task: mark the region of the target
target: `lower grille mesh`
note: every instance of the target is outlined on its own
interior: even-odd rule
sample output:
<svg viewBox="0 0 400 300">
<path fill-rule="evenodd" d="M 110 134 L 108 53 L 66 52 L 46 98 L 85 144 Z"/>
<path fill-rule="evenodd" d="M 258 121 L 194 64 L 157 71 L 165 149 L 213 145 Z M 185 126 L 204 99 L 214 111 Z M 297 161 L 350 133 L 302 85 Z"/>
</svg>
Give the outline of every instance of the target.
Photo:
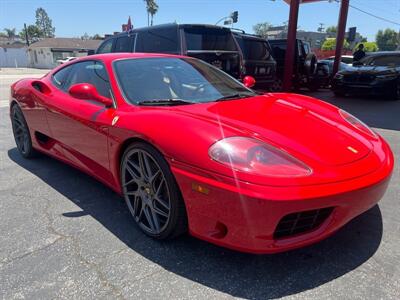
<svg viewBox="0 0 400 300">
<path fill-rule="evenodd" d="M 294 235 L 307 232 L 315 229 L 318 227 L 329 217 L 333 210 L 333 206 L 328 208 L 325 208 L 314 210 L 300 212 L 287 215 L 280 220 L 274 233 L 274 238 L 276 239 L 293 236 Z"/>
</svg>

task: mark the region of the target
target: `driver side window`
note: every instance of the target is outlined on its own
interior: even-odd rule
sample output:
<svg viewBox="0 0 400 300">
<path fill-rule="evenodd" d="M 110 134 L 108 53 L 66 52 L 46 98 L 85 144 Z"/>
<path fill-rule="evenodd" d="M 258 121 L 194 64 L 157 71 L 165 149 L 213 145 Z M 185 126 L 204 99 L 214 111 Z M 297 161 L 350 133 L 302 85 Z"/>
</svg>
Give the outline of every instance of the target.
<svg viewBox="0 0 400 300">
<path fill-rule="evenodd" d="M 86 61 L 77 63 L 73 64 L 73 69 L 67 81 L 64 86 L 64 90 L 68 91 L 71 86 L 75 84 L 82 83 L 87 83 L 91 84 L 95 86 L 99 94 L 107 98 L 111 98 L 111 94 L 110 90 L 111 88 L 108 75 L 104 65 L 100 62 L 96 61 Z"/>
</svg>

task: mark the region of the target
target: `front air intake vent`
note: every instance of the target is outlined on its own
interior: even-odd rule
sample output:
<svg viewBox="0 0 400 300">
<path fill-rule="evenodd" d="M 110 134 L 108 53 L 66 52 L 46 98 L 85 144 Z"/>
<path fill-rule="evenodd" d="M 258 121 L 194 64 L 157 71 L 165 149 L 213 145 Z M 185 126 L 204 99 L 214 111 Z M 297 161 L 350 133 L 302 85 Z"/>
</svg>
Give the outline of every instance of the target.
<svg viewBox="0 0 400 300">
<path fill-rule="evenodd" d="M 300 212 L 289 214 L 282 218 L 278 224 L 276 229 L 274 233 L 274 238 L 277 239 L 289 237 L 299 234 L 309 232 L 319 227 L 331 214 L 334 208 L 330 206 L 329 208 L 325 208 L 314 210 Z"/>
</svg>

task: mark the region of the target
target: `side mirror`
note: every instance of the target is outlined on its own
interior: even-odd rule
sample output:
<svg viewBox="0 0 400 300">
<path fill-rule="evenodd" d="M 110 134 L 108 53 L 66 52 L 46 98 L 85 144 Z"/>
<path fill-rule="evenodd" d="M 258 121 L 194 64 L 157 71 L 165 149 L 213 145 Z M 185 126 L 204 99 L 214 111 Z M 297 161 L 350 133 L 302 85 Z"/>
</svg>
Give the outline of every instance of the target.
<svg viewBox="0 0 400 300">
<path fill-rule="evenodd" d="M 249 76 L 245 76 L 243 79 L 243 83 L 246 87 L 251 88 L 255 85 L 256 81 L 254 78 L 255 77 Z"/>
<path fill-rule="evenodd" d="M 112 107 L 113 103 L 112 99 L 103 96 L 99 94 L 95 86 L 91 84 L 87 83 L 78 83 L 80 84 L 75 84 L 70 87 L 69 91 L 68 91 L 71 96 L 78 99 L 87 100 L 91 100 L 96 101 L 103 104 L 107 107 Z"/>
<path fill-rule="evenodd" d="M 355 67 L 360 66 L 364 66 L 362 65 L 364 64 L 359 61 L 355 61 L 351 64 Z"/>
</svg>

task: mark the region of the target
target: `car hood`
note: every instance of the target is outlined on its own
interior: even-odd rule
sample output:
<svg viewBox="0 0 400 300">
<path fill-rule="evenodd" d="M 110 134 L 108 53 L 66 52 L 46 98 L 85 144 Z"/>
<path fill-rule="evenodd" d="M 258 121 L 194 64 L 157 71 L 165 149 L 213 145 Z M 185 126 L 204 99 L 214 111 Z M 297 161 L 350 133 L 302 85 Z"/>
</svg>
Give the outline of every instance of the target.
<svg viewBox="0 0 400 300">
<path fill-rule="evenodd" d="M 358 67 L 350 67 L 345 70 L 339 72 L 342 74 L 351 74 L 358 73 L 376 75 L 382 75 L 387 74 L 396 73 L 397 71 L 395 67 L 377 66 L 362 66 Z"/>
<path fill-rule="evenodd" d="M 234 128 L 240 134 L 254 137 L 281 148 L 306 161 L 312 160 L 327 165 L 344 165 L 363 158 L 371 151 L 372 145 L 367 138 L 355 130 L 341 118 L 337 108 L 312 98 L 294 94 L 267 94 L 254 97 L 236 100 L 174 107 L 181 113 L 188 114 L 195 118 L 200 118 L 206 121 L 211 122 L 220 127 L 222 132 L 224 127 Z"/>
</svg>

